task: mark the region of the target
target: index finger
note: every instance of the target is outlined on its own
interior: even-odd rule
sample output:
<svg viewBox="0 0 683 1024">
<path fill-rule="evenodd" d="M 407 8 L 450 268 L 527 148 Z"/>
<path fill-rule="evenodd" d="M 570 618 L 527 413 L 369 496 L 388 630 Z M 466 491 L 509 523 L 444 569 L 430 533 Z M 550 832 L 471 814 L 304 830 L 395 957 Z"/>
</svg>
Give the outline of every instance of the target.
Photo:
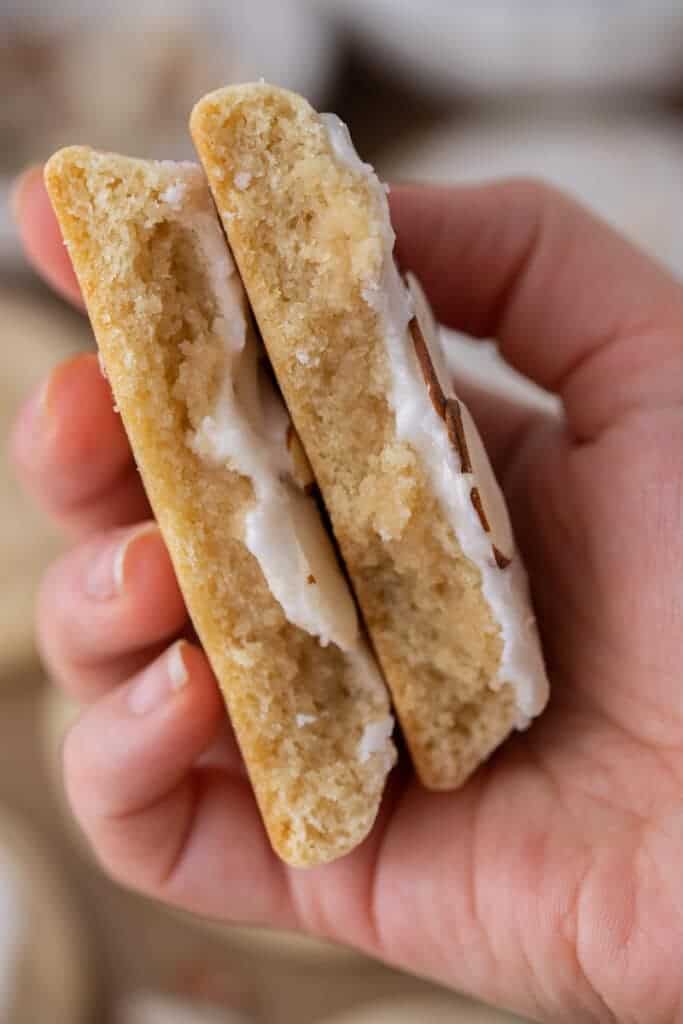
<svg viewBox="0 0 683 1024">
<path fill-rule="evenodd" d="M 15 183 L 12 204 L 21 240 L 27 257 L 33 266 L 49 285 L 75 305 L 82 309 L 83 303 L 79 286 L 43 181 L 43 166 L 34 166 L 25 171 Z"/>
</svg>

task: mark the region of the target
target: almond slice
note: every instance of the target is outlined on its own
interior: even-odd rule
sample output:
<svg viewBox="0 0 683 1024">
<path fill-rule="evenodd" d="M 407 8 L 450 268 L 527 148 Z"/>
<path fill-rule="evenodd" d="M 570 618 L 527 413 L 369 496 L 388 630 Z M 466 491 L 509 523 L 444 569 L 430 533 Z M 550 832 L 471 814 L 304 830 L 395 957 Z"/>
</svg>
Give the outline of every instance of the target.
<svg viewBox="0 0 683 1024">
<path fill-rule="evenodd" d="M 409 325 L 414 347 L 431 401 L 437 414 L 440 418 L 445 419 L 446 411 L 446 402 L 432 363 L 424 336 L 419 324 L 419 319 L 414 316 Z"/>
<path fill-rule="evenodd" d="M 472 474 L 472 466 L 469 454 L 463 421 L 460 402 L 454 398 L 448 398 L 445 403 L 445 421 L 449 439 L 459 455 L 462 473 Z"/>
<path fill-rule="evenodd" d="M 505 568 L 513 558 L 515 547 L 513 534 L 506 503 L 480 436 L 470 412 L 463 403 L 459 403 L 463 428 L 474 483 L 472 499 L 476 509 L 478 501 L 481 507 L 480 517 L 485 530 L 491 535 L 494 556 L 500 568 Z"/>
<path fill-rule="evenodd" d="M 444 423 L 452 446 L 458 456 L 461 472 L 473 476 L 470 497 L 483 529 L 491 537 L 493 554 L 498 568 L 505 569 L 514 555 L 514 540 L 506 504 L 475 424 L 466 406 L 452 395 L 447 395 L 451 390 L 447 383 L 448 378 L 442 358 L 438 328 L 423 290 L 416 277 L 408 272 L 405 278 L 414 303 L 415 315 L 410 324 L 410 331 L 415 351 L 433 407 Z"/>
<path fill-rule="evenodd" d="M 316 486 L 316 483 L 310 463 L 294 426 L 290 423 L 287 429 L 286 442 L 291 462 L 291 471 L 292 479 L 299 489 L 308 494 L 312 493 Z"/>
</svg>

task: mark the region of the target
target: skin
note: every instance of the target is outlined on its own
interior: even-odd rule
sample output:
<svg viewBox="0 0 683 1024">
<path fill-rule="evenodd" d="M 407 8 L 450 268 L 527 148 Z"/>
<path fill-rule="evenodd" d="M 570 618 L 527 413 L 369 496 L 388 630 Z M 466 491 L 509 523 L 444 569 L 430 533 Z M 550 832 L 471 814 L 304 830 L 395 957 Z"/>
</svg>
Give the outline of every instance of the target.
<svg viewBox="0 0 683 1024">
<path fill-rule="evenodd" d="M 537 183 L 509 182 L 485 187 L 451 189 L 399 188 L 391 196 L 401 262 L 420 276 L 441 320 L 478 337 L 496 336 L 508 362 L 562 398 L 563 416 L 556 418 L 474 392 L 468 394 L 507 495 L 519 544 L 528 566 L 551 679 L 552 704 L 528 732 L 514 736 L 460 792 L 436 795 L 423 790 L 406 767 L 395 774 L 376 828 L 360 849 L 336 864 L 306 872 L 288 869 L 271 853 L 206 658 L 198 646 L 178 639 L 188 630 L 187 617 L 161 536 L 153 525 L 109 391 L 90 353 L 59 367 L 19 416 L 10 447 L 24 484 L 71 535 L 74 545 L 46 574 L 38 606 L 38 633 L 45 662 L 55 680 L 86 706 L 63 749 L 66 783 L 75 814 L 106 869 L 124 884 L 184 908 L 223 919 L 294 928 L 350 944 L 392 963 L 543 1021 L 665 1023 L 683 1020 L 683 688 L 679 671 L 683 620 L 681 498 L 683 479 L 683 289 L 662 269 L 565 197 Z M 43 276 L 75 303 L 81 298 L 37 171 L 20 181 L 14 203 L 27 253 Z"/>
</svg>

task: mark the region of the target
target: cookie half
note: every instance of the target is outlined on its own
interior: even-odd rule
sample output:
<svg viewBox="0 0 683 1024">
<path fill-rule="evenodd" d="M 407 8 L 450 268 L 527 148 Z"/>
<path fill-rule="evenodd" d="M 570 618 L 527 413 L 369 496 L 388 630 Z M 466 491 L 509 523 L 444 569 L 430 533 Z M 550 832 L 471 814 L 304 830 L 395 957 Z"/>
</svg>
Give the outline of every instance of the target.
<svg viewBox="0 0 683 1024">
<path fill-rule="evenodd" d="M 87 304 L 103 362 L 153 509 L 163 532 L 194 624 L 217 676 L 274 849 L 292 865 L 307 866 L 331 860 L 349 851 L 365 837 L 375 818 L 387 774 L 395 757 L 388 695 L 359 624 L 356 607 L 315 502 L 311 472 L 271 375 L 201 169 L 191 164 L 153 163 L 73 147 L 55 154 L 45 169 L 47 186 Z"/>
<path fill-rule="evenodd" d="M 438 337 L 423 297 L 404 283 L 392 258 L 394 241 L 385 189 L 355 151 L 346 127 L 333 115 L 318 115 L 303 98 L 263 83 L 225 88 L 202 99 L 194 110 L 190 127 L 278 380 L 310 460 L 418 772 L 425 785 L 439 790 L 459 786 L 514 727 L 525 727 L 547 702 L 547 681 L 523 568 L 515 548 L 505 504 L 471 418 L 439 370 Z"/>
</svg>

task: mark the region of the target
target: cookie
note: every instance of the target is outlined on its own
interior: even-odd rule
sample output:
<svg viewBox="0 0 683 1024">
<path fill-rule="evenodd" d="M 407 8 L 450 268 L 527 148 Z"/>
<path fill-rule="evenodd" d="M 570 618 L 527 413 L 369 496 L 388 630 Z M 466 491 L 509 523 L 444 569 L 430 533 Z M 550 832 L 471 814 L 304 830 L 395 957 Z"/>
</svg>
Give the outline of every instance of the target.
<svg viewBox="0 0 683 1024">
<path fill-rule="evenodd" d="M 46 166 L 46 183 L 85 298 L 102 359 L 148 495 L 167 544 L 193 622 L 221 686 L 272 845 L 282 858 L 294 866 L 318 865 L 347 853 L 364 838 L 374 821 L 394 753 L 389 698 L 361 628 L 354 601 L 318 511 L 310 469 L 273 381 L 202 173 L 196 165 L 148 162 L 72 147 L 55 155 Z"/>
<path fill-rule="evenodd" d="M 514 544 L 506 507 L 470 414 L 452 393 L 438 354 L 439 337 L 417 283 L 405 284 L 392 257 L 394 241 L 385 189 L 355 151 L 345 125 L 333 115 L 318 115 L 302 97 L 263 83 L 224 88 L 203 98 L 192 113 L 191 130 L 279 384 L 312 467 L 420 778 L 431 789 L 458 787 L 515 727 L 524 728 L 546 703 L 547 681 L 524 570 Z"/>
</svg>

